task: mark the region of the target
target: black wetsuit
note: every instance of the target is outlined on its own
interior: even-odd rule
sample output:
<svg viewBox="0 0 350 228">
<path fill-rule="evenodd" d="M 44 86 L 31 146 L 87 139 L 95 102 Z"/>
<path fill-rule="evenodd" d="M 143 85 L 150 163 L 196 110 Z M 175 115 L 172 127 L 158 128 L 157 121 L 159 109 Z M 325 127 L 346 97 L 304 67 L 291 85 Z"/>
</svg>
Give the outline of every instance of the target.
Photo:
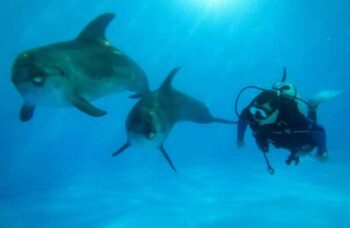
<svg viewBox="0 0 350 228">
<path fill-rule="evenodd" d="M 265 91 L 253 100 L 250 105 L 243 110 L 240 116 L 237 131 L 238 129 L 237 140 L 243 143 L 245 131 L 248 124 L 253 131 L 253 135 L 260 150 L 264 152 L 268 152 L 270 143 L 277 148 L 281 148 L 288 149 L 291 153 L 291 154 L 287 161 L 288 164 L 294 160 L 298 163 L 298 152 L 302 151 L 305 152 L 309 152 L 317 146 L 320 152 L 326 151 L 326 138 L 324 128 L 316 123 L 316 116 L 315 111 L 311 110 L 309 111 L 308 118 L 298 110 L 297 102 L 293 99 L 283 96 L 277 96 L 277 94 L 271 91 Z M 253 114 L 249 111 L 252 106 L 259 102 L 259 97 L 265 96 L 273 100 L 274 110 L 279 110 L 277 117 L 275 122 L 261 126 L 254 118 Z"/>
</svg>

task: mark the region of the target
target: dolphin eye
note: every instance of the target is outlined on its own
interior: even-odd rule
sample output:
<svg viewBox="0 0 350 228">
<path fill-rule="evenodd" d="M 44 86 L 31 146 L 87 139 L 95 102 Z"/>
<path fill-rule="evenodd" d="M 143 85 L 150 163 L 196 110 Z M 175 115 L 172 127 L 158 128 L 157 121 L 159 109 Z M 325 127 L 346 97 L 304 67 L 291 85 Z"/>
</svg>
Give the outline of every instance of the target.
<svg viewBox="0 0 350 228">
<path fill-rule="evenodd" d="M 44 83 L 44 77 L 40 75 L 35 75 L 32 79 L 33 84 L 37 86 L 42 86 Z"/>
</svg>

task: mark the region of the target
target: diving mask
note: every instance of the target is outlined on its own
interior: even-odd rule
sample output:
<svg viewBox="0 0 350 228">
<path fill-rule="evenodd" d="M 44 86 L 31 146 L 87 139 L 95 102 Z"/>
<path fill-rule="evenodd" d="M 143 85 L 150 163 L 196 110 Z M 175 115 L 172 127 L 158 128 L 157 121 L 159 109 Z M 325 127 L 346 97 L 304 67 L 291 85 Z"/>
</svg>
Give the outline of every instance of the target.
<svg viewBox="0 0 350 228">
<path fill-rule="evenodd" d="M 264 107 L 260 107 L 252 106 L 249 110 L 249 112 L 253 115 L 254 119 L 262 120 L 268 118 L 268 117 L 270 114 Z"/>
</svg>

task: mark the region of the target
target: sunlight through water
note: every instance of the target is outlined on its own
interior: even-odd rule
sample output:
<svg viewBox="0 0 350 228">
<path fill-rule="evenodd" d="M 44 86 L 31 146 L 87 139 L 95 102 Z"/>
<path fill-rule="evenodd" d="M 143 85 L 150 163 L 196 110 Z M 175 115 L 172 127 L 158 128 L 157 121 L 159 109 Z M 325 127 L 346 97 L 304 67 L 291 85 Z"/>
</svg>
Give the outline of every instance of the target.
<svg viewBox="0 0 350 228">
<path fill-rule="evenodd" d="M 239 6 L 241 2 L 241 0 L 189 0 L 188 3 L 191 4 L 196 7 L 202 8 L 209 11 L 223 11 L 229 7 Z"/>
<path fill-rule="evenodd" d="M 181 0 L 181 4 L 189 10 L 192 11 L 196 11 L 202 13 L 204 17 L 213 16 L 223 19 L 222 18 L 229 16 L 235 15 L 236 18 L 243 16 L 248 13 L 255 11 L 260 4 L 261 6 L 261 2 L 254 0 Z"/>
</svg>

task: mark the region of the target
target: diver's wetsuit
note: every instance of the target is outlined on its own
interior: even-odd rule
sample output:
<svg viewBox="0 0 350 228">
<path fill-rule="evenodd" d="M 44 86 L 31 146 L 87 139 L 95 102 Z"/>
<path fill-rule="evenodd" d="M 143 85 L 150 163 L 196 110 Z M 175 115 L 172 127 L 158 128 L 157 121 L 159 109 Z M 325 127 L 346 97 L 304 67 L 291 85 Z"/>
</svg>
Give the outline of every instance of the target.
<svg viewBox="0 0 350 228">
<path fill-rule="evenodd" d="M 306 117 L 298 111 L 297 103 L 292 98 L 281 96 L 277 96 L 277 94 L 270 91 L 267 96 L 276 96 L 270 98 L 274 100 L 274 102 L 276 107 L 279 111 L 276 121 L 273 123 L 260 126 L 256 120 L 253 117 L 249 110 L 254 104 L 260 95 L 252 101 L 250 105 L 243 110 L 240 116 L 237 129 L 237 138 L 238 142 L 243 142 L 246 129 L 249 123 L 257 144 L 260 150 L 264 152 L 268 152 L 270 143 L 277 148 L 284 148 L 289 150 L 291 154 L 286 162 L 289 164 L 293 161 L 298 162 L 298 152 L 309 152 L 317 146 L 318 150 L 318 155 L 321 155 L 327 151 L 326 146 L 326 136 L 324 128 L 316 123 L 316 112 L 313 110 L 309 110 L 308 117 Z"/>
</svg>

